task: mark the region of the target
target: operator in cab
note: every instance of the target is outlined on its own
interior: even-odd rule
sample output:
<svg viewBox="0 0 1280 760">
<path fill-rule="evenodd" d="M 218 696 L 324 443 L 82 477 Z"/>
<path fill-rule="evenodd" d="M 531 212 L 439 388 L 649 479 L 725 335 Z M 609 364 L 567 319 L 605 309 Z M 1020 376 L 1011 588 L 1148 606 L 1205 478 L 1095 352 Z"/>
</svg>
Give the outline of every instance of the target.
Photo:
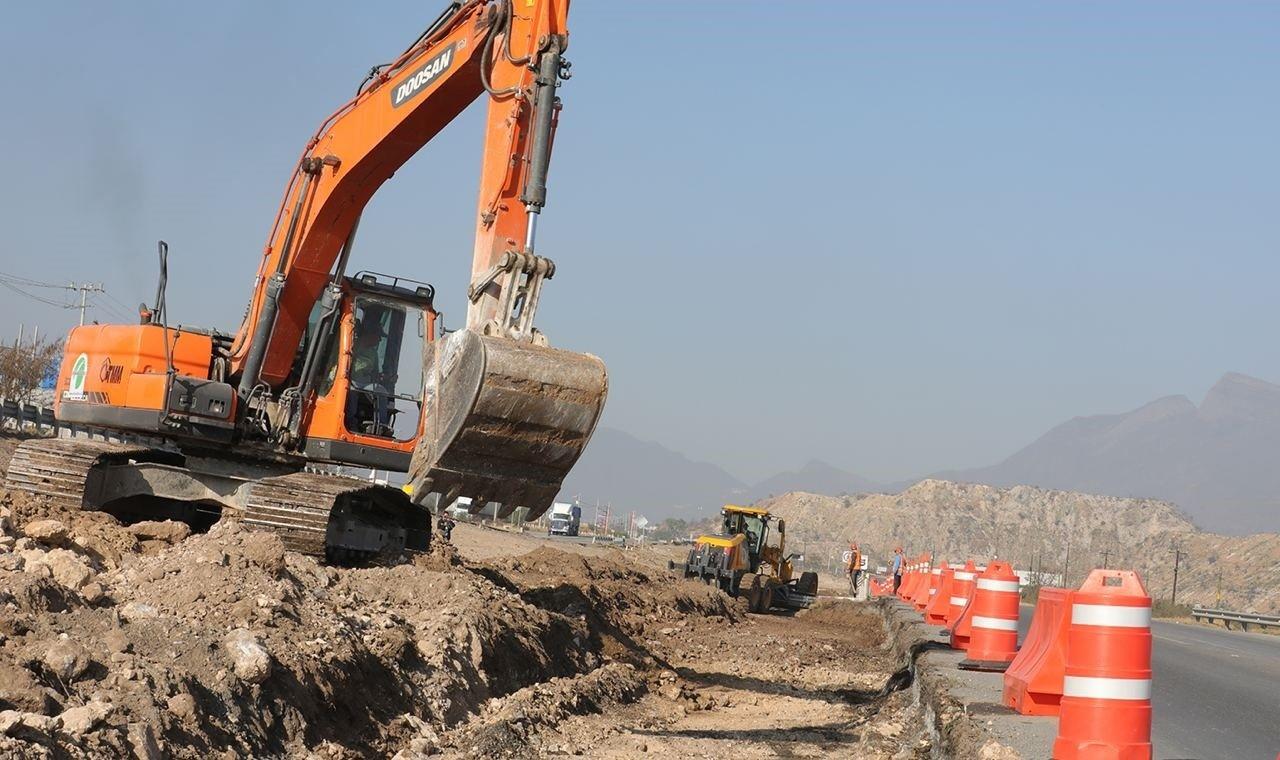
<svg viewBox="0 0 1280 760">
<path fill-rule="evenodd" d="M 356 325 L 350 372 L 351 399 L 348 404 L 348 429 L 374 435 L 390 436 L 392 411 L 390 402 L 393 391 L 384 384 L 380 351 L 386 335 L 376 319 L 367 316 Z"/>
</svg>

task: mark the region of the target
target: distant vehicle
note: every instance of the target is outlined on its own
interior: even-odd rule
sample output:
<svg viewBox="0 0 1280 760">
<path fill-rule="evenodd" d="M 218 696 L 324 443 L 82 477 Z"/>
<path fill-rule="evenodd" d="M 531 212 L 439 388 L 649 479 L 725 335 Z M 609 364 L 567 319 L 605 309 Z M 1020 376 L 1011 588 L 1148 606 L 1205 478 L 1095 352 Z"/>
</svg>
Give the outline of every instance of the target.
<svg viewBox="0 0 1280 760">
<path fill-rule="evenodd" d="M 581 507 L 575 504 L 559 503 L 554 503 L 550 509 L 548 535 L 579 536 L 581 522 Z"/>
<path fill-rule="evenodd" d="M 735 597 L 746 594 L 750 612 L 765 613 L 775 606 L 794 610 L 808 607 L 817 599 L 818 573 L 810 571 L 795 575 L 794 556 L 785 553 L 786 522 L 762 508 L 726 505 L 722 509 L 723 524 L 720 534 L 699 536 L 684 563 L 669 562 L 669 569 L 680 571 L 684 577 L 700 579 L 709 584 L 714 582 L 725 592 Z M 776 519 L 777 545 L 768 544 L 769 524 Z"/>
</svg>

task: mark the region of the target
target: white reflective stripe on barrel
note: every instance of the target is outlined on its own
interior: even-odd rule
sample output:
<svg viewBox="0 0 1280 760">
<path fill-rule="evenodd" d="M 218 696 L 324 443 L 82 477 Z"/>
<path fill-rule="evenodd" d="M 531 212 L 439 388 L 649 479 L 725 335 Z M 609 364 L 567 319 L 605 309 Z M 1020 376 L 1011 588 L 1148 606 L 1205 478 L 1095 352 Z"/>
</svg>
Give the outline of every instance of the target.
<svg viewBox="0 0 1280 760">
<path fill-rule="evenodd" d="M 935 575 L 940 575 L 941 573 L 941 569 L 939 568 L 935 568 L 930 572 Z"/>
<path fill-rule="evenodd" d="M 994 579 L 978 578 L 976 582 L 978 589 L 1000 592 L 1019 592 L 1019 582 L 1015 580 L 998 580 Z"/>
<path fill-rule="evenodd" d="M 962 606 L 967 605 L 968 601 L 967 597 L 953 596 L 950 599 L 950 604 L 956 606 Z"/>
<path fill-rule="evenodd" d="M 1013 631 L 1017 631 L 1017 620 L 1009 620 L 998 618 L 994 618 L 979 616 L 973 616 L 971 623 L 972 627 L 996 630 Z"/>
<path fill-rule="evenodd" d="M 957 571 L 954 575 L 955 580 L 968 581 L 972 581 L 975 577 L 973 572 Z"/>
<path fill-rule="evenodd" d="M 933 595 L 937 593 L 937 589 L 935 588 L 930 588 L 929 591 L 929 595 Z"/>
<path fill-rule="evenodd" d="M 1096 677 L 1065 676 L 1063 684 L 1063 697 L 1130 700 L 1149 700 L 1151 696 L 1151 680 Z"/>
<path fill-rule="evenodd" d="M 1082 625 L 1116 627 L 1150 628 L 1151 608 L 1145 606 L 1141 607 L 1109 605 L 1077 604 L 1072 605 L 1072 623 Z"/>
</svg>

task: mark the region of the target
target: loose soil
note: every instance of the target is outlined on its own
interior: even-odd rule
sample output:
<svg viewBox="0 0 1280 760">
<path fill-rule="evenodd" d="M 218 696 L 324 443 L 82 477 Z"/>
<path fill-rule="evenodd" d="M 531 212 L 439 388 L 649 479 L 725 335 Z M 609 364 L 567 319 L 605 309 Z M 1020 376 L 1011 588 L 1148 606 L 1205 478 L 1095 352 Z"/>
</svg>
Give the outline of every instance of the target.
<svg viewBox="0 0 1280 760">
<path fill-rule="evenodd" d="M 41 499 L 0 489 L 0 758 L 57 757 L 537 757 L 567 755 L 620 758 L 667 752 L 687 757 L 927 757 L 931 749 L 919 716 L 900 684 L 879 616 L 850 602 L 825 600 L 800 614 L 747 615 L 744 604 L 710 587 L 678 579 L 666 569 L 670 546 L 625 550 L 463 524 L 426 554 L 395 558 L 365 567 L 335 568 L 284 550 L 278 538 L 225 521 L 195 536 L 181 522 L 122 524 L 109 514 L 58 509 Z M 6 466 L 13 438 L 0 438 L 0 465 Z"/>
</svg>

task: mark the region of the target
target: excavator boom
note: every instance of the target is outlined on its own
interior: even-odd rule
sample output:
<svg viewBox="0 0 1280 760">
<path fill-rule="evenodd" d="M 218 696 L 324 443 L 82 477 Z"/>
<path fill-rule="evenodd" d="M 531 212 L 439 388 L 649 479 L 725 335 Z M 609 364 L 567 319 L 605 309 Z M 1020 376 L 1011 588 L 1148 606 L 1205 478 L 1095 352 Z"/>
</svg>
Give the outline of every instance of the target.
<svg viewBox="0 0 1280 760">
<path fill-rule="evenodd" d="M 466 328 L 425 347 L 423 425 L 409 471 L 416 500 L 437 492 L 447 501 L 469 495 L 478 510 L 491 500 L 501 503 L 503 515 L 523 505 L 535 517 L 545 511 L 595 428 L 608 387 L 603 363 L 595 357 L 551 348 L 533 325 L 543 283 L 554 275 L 554 263 L 534 252 L 537 217 L 546 203 L 546 181 L 552 140 L 560 106 L 556 91 L 569 66 L 562 56 L 568 44 L 568 0 L 475 0 L 453 4 L 398 60 L 376 70 L 354 98 L 327 119 L 305 149 L 280 208 L 260 266 L 248 315 L 232 345 L 229 368 L 242 400 L 250 403 L 262 387 L 277 388 L 290 376 L 308 317 L 325 288 L 341 277 L 360 213 L 379 186 L 475 99 L 489 97 Z"/>
</svg>

